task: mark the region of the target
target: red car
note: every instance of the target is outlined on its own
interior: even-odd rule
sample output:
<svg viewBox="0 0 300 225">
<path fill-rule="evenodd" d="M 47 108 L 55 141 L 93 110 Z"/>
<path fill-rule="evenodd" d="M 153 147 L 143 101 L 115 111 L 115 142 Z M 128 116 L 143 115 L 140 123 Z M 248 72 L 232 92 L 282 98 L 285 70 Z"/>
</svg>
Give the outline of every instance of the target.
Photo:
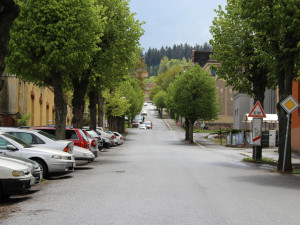
<svg viewBox="0 0 300 225">
<path fill-rule="evenodd" d="M 85 134 L 81 129 L 73 128 L 66 128 L 66 140 L 69 140 L 74 142 L 74 145 L 84 148 L 89 149 L 89 143 L 88 139 Z M 31 127 L 31 129 L 37 129 L 46 132 L 55 136 L 55 127 Z"/>
</svg>

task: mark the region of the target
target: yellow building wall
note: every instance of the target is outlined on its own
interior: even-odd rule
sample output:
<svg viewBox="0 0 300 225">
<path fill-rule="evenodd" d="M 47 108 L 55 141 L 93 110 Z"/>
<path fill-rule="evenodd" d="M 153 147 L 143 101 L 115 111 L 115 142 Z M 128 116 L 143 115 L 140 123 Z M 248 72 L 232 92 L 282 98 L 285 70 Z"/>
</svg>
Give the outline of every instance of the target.
<svg viewBox="0 0 300 225">
<path fill-rule="evenodd" d="M 4 122 L 4 115 L 9 115 L 16 121 L 23 114 L 30 114 L 32 115 L 27 125 L 30 126 L 42 126 L 46 125 L 55 124 L 55 116 L 54 97 L 54 93 L 52 89 L 47 87 L 39 87 L 31 83 L 26 82 L 22 81 L 14 76 L 5 76 L 5 88 L 0 93 L 0 126 L 3 126 Z M 67 121 L 67 125 L 71 125 L 72 111 L 68 105 L 68 111 L 66 121 Z"/>
</svg>

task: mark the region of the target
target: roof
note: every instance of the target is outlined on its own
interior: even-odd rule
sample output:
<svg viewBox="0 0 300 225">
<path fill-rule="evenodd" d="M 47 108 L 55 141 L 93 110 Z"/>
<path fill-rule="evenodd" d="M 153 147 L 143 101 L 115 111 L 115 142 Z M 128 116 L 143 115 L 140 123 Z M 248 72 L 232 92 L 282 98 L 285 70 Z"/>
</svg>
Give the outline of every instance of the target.
<svg viewBox="0 0 300 225">
<path fill-rule="evenodd" d="M 270 123 L 278 123 L 278 115 L 276 114 L 265 114 L 266 116 L 266 118 L 263 118 L 263 122 Z M 253 117 L 248 117 L 249 114 L 248 113 L 244 114 L 242 123 L 243 122 L 246 122 L 246 118 L 248 123 L 251 123 L 253 119 Z"/>
<path fill-rule="evenodd" d="M 192 62 L 194 63 L 198 63 L 202 68 L 210 59 L 210 55 L 213 53 L 209 51 L 197 51 L 193 50 L 192 55 Z"/>
</svg>

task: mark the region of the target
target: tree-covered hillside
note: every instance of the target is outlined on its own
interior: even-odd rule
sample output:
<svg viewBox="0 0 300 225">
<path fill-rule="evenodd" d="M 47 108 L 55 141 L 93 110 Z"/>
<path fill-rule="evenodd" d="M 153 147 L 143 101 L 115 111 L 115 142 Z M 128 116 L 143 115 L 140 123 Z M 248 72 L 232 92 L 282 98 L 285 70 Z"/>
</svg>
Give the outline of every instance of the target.
<svg viewBox="0 0 300 225">
<path fill-rule="evenodd" d="M 207 43 L 202 44 L 204 45 L 198 45 L 192 46 L 186 43 L 186 44 L 175 45 L 172 47 L 168 47 L 170 46 L 163 47 L 159 50 L 155 48 L 150 48 L 145 52 L 144 57 L 145 60 L 147 65 L 147 70 L 149 74 L 149 76 L 157 76 L 158 74 L 159 65 L 162 58 L 166 56 L 169 59 L 180 59 L 180 60 L 184 58 L 188 61 L 192 58 L 192 50 L 201 51 L 211 51 L 211 46 Z"/>
</svg>

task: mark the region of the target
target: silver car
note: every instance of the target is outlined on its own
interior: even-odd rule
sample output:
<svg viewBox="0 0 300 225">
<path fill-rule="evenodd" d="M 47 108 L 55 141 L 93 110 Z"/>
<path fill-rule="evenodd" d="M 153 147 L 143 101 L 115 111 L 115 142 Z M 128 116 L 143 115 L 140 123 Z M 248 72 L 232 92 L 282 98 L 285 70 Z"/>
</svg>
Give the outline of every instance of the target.
<svg viewBox="0 0 300 225">
<path fill-rule="evenodd" d="M 28 129 L 12 128 L 0 127 L 0 131 L 3 131 L 12 135 L 35 147 L 39 146 L 37 147 L 49 148 L 66 152 L 72 154 L 74 145 L 74 141 L 60 140 L 58 139 L 54 136 L 43 131 L 39 130 Z"/>
<path fill-rule="evenodd" d="M 43 170 L 43 177 L 47 177 L 51 174 L 56 173 L 68 173 L 74 171 L 75 161 L 72 155 L 68 153 L 61 151 L 46 148 L 34 147 L 19 139 L 9 134 L 4 132 L 0 132 L 0 154 L 5 155 L 10 155 L 30 159 L 37 162 Z"/>
<path fill-rule="evenodd" d="M 0 156 L 0 159 L 8 160 L 8 161 L 20 163 L 29 167 L 30 169 L 30 171 L 33 177 L 33 179 L 31 183 L 31 185 L 35 185 L 39 184 L 42 178 L 42 170 L 37 162 L 34 161 L 29 159 L 14 156 L 10 156 L 6 155 L 4 156 Z"/>
</svg>

